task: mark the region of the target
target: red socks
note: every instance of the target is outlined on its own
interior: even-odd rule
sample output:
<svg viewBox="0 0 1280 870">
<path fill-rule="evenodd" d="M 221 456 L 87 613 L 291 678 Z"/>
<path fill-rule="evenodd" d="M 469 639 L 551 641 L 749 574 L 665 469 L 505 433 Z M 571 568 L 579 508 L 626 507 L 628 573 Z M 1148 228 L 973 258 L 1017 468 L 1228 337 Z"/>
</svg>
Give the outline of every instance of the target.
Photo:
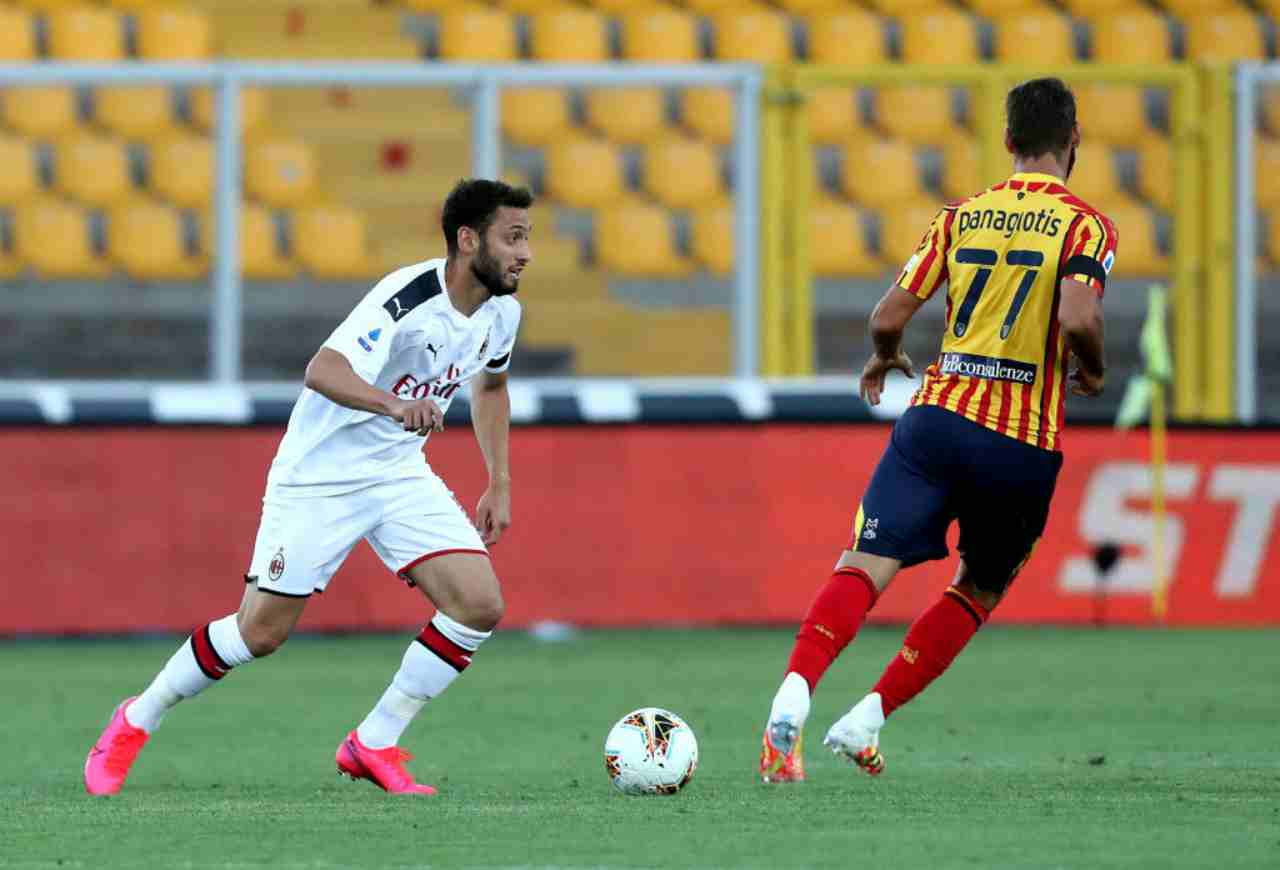
<svg viewBox="0 0 1280 870">
<path fill-rule="evenodd" d="M 799 673 L 808 682 L 811 694 L 824 673 L 844 648 L 854 639 L 868 612 L 874 604 L 877 595 L 874 584 L 868 574 L 859 568 L 845 567 L 837 570 L 821 589 L 812 604 L 797 635 L 786 671 Z"/>
<path fill-rule="evenodd" d="M 907 632 L 902 650 L 890 663 L 873 689 L 881 695 L 884 716 L 890 715 L 895 709 L 913 698 L 944 672 L 990 614 L 980 604 L 954 587 L 949 587 L 941 599 L 917 618 Z"/>
</svg>

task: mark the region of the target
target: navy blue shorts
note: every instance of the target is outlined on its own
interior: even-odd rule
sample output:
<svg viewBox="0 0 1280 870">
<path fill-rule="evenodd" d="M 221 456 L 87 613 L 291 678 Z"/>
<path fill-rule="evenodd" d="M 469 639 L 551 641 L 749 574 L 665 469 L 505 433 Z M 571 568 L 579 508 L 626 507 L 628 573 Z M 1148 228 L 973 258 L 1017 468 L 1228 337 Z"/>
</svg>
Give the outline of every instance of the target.
<svg viewBox="0 0 1280 870">
<path fill-rule="evenodd" d="M 990 430 L 953 412 L 932 406 L 909 407 L 894 427 L 890 441 L 865 494 L 854 525 L 850 549 L 900 560 L 904 567 L 947 557 L 946 533 L 953 520 L 960 526 L 959 550 L 966 563 L 969 578 L 982 590 L 1001 594 L 1026 562 L 1045 528 L 1062 456 Z"/>
</svg>

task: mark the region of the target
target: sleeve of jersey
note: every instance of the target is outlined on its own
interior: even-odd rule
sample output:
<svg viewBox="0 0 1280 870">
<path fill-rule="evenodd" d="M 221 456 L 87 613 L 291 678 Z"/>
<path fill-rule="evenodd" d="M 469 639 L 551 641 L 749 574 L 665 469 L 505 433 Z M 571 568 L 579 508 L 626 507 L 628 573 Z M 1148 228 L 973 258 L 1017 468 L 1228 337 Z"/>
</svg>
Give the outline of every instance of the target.
<svg viewBox="0 0 1280 870">
<path fill-rule="evenodd" d="M 1094 288 L 1100 297 L 1104 294 L 1106 281 L 1114 265 L 1118 240 L 1118 235 L 1114 224 L 1106 217 L 1096 214 L 1089 214 L 1076 222 L 1072 236 L 1067 240 L 1066 257 L 1062 272 L 1064 279 L 1074 280 Z"/>
<path fill-rule="evenodd" d="M 485 371 L 492 373 L 500 373 L 507 370 L 510 366 L 512 354 L 518 331 L 521 314 L 521 308 L 514 304 L 511 324 L 494 354 L 485 365 Z"/>
<path fill-rule="evenodd" d="M 337 327 L 322 346 L 344 355 L 356 373 L 368 383 L 374 383 L 391 357 L 392 347 L 397 331 L 397 326 L 383 307 L 362 303 Z"/>
<path fill-rule="evenodd" d="M 899 287 L 924 300 L 929 299 L 948 278 L 947 258 L 950 241 L 950 228 L 954 210 L 944 209 L 932 221 L 920 244 L 906 264 L 896 282 Z"/>
</svg>

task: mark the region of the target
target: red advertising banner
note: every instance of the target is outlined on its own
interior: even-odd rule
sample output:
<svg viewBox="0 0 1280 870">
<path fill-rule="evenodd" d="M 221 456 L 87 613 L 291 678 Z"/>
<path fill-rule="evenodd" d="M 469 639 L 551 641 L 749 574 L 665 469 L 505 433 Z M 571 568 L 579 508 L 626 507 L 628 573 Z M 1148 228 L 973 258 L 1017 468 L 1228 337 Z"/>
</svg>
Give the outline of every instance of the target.
<svg viewBox="0 0 1280 870">
<path fill-rule="evenodd" d="M 796 623 L 846 543 L 853 514 L 889 434 L 887 425 L 776 425 L 517 428 L 512 435 L 515 525 L 492 553 L 508 599 L 508 627 L 553 620 L 585 625 Z M 237 607 L 258 521 L 266 470 L 281 435 L 277 429 L 0 429 L 4 486 L 0 496 L 0 634 L 182 630 Z M 1280 625 L 1280 547 L 1276 511 L 1280 496 L 1280 433 L 1235 431 L 1171 433 L 1166 548 L 1172 576 L 1168 620 L 1175 625 Z M 1022 623 L 1151 622 L 1152 522 L 1145 434 L 1076 428 L 1066 438 L 1066 458 L 1046 536 L 994 618 Z M 313 597 L 301 627 L 313 629 L 391 629 L 418 626 L 429 612 L 419 593 L 406 589 L 362 543 L 322 596 Z M 939 594 L 956 570 L 956 556 L 903 572 L 871 614 L 879 621 L 907 621 Z M 485 482 L 481 458 L 470 432 L 461 428 L 433 437 L 429 458 L 466 506 L 473 506 Z M 1091 554 L 1106 541 L 1119 546 L 1121 558 L 1100 589 Z"/>
</svg>

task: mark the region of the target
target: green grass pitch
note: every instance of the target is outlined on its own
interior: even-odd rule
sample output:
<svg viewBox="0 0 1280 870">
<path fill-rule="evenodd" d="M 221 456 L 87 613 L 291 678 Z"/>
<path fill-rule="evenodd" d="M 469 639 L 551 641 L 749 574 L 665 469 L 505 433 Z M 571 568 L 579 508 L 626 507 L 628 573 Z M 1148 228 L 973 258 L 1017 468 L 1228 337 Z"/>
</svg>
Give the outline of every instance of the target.
<svg viewBox="0 0 1280 870">
<path fill-rule="evenodd" d="M 140 689 L 173 649 L 173 641 L 0 643 L 0 693 L 6 701 L 5 751 L 0 756 L 0 866 L 20 868 L 652 867 L 1081 868 L 1280 867 L 1280 640 L 1276 633 L 986 628 L 940 682 L 892 718 L 881 737 L 888 770 L 875 780 L 839 763 L 819 745 L 826 727 L 868 688 L 901 641 L 902 629 L 868 629 L 833 668 L 817 696 L 808 734 L 806 785 L 763 787 L 754 777 L 760 730 L 791 641 L 788 630 L 588 632 L 573 642 L 543 643 L 517 631 L 496 636 L 449 694 L 428 706 L 403 742 L 419 756 L 410 769 L 442 790 L 435 799 L 397 798 L 335 776 L 333 749 L 373 702 L 398 663 L 406 637 L 296 638 L 273 659 L 241 669 L 200 698 L 175 710 L 144 752 L 123 794 L 95 800 L 82 793 L 82 760 L 115 701 Z M 632 798 L 613 792 L 602 767 L 602 739 L 617 717 L 642 704 L 668 707 L 690 720 L 701 743 L 701 768 L 687 790 L 674 797 Z"/>
</svg>

